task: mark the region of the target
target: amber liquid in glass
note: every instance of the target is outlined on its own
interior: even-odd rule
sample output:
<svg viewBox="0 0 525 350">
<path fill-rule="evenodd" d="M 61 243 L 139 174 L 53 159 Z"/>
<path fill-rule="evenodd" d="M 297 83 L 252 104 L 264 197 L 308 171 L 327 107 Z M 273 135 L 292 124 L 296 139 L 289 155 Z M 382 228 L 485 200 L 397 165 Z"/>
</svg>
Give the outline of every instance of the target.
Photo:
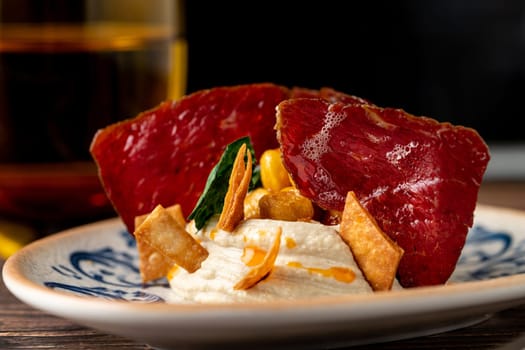
<svg viewBox="0 0 525 350">
<path fill-rule="evenodd" d="M 94 23 L 89 25 L 57 24 L 3 24 L 0 28 L 0 217 L 35 221 L 43 223 L 74 221 L 90 221 L 101 217 L 114 215 L 113 209 L 106 197 L 97 175 L 97 170 L 88 150 L 96 130 L 118 121 L 133 117 L 145 110 L 153 108 L 166 99 L 179 97 L 185 92 L 186 74 L 186 43 L 184 38 L 176 38 L 168 27 L 129 23 Z"/>
</svg>

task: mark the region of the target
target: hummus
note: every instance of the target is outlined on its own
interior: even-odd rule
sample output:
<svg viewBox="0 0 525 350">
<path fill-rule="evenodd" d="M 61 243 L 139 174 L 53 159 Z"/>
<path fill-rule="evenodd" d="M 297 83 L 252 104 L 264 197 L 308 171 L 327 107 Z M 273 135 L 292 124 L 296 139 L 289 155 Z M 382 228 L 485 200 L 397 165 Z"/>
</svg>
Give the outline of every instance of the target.
<svg viewBox="0 0 525 350">
<path fill-rule="evenodd" d="M 209 221 L 203 229 L 196 231 L 190 222 L 187 229 L 210 254 L 198 270 L 191 274 L 176 265 L 168 274 L 168 279 L 177 301 L 214 303 L 261 301 L 295 299 L 345 294 L 374 293 L 354 260 L 351 250 L 338 233 L 338 226 L 327 226 L 316 222 L 284 221 L 265 219 L 249 219 L 241 222 L 232 233 L 216 229 L 217 217 Z M 282 230 L 280 248 L 272 272 L 254 286 L 245 290 L 234 290 L 234 285 L 245 276 L 253 264 L 261 261 L 272 242 L 280 226 Z"/>
</svg>

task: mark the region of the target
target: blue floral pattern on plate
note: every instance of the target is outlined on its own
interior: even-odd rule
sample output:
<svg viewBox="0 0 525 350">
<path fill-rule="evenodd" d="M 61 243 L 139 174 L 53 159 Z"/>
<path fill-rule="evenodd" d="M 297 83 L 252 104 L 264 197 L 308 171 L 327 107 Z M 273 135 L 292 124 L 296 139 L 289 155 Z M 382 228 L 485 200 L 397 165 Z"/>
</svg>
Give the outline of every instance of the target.
<svg viewBox="0 0 525 350">
<path fill-rule="evenodd" d="M 482 226 L 474 226 L 470 231 L 464 248 L 459 260 L 455 271 L 451 279 L 458 282 L 476 280 L 482 280 L 524 273 L 525 271 L 525 239 L 517 240 L 510 232 L 499 230 L 494 231 Z"/>
<path fill-rule="evenodd" d="M 61 276 L 61 281 L 45 280 L 44 285 L 50 288 L 63 290 L 80 295 L 93 296 L 108 299 L 147 302 L 165 302 L 164 297 L 147 291 L 150 287 L 156 287 L 169 288 L 167 281 L 158 281 L 153 283 L 143 284 L 140 278 L 135 240 L 127 231 L 122 230 L 117 233 L 121 239 L 122 244 L 117 247 L 108 246 L 100 249 L 92 250 L 76 250 L 70 253 L 68 264 L 51 265 L 51 269 Z M 63 278 L 69 279 L 71 283 L 64 283 Z M 93 287 L 92 282 L 96 283 Z"/>
<path fill-rule="evenodd" d="M 138 265 L 138 257 L 134 238 L 125 229 L 110 234 L 118 234 L 118 239 L 112 244 L 104 247 L 91 250 L 75 250 L 70 252 L 68 261 L 50 266 L 53 271 L 52 276 L 61 277 L 56 279 L 50 278 L 42 283 L 49 288 L 62 290 L 79 295 L 88 296 L 93 296 L 106 299 L 131 301 L 136 302 L 166 302 L 166 296 L 169 292 L 169 285 L 165 279 L 146 284 L 141 283 Z M 521 273 L 525 272 L 525 239 L 514 241 L 514 236 L 509 232 L 489 229 L 481 225 L 475 225 L 470 231 L 463 251 L 451 280 L 455 282 L 463 282 L 488 279 Z"/>
</svg>

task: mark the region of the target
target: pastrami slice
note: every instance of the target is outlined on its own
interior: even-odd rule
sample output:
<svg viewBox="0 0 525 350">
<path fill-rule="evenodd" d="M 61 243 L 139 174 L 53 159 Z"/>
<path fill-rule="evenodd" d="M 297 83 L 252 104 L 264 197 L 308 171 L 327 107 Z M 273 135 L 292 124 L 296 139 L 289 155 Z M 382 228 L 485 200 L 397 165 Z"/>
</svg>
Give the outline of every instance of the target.
<svg viewBox="0 0 525 350">
<path fill-rule="evenodd" d="M 370 104 L 331 102 L 322 99 L 298 98 L 284 101 L 277 106 L 277 134 L 285 164 L 299 190 L 322 208 L 342 211 L 346 193 L 351 190 L 355 192 L 362 203 L 376 219 L 381 228 L 405 250 L 398 272 L 398 278 L 403 287 L 443 284 L 448 280 L 454 269 L 465 242 L 467 232 L 472 223 L 479 188 L 490 157 L 487 145 L 474 129 L 438 122 L 432 118 L 414 116 L 400 109 L 382 108 Z"/>
<path fill-rule="evenodd" d="M 256 154 L 261 154 L 264 150 L 278 146 L 275 135 L 275 106 L 290 95 L 287 88 L 269 83 L 228 86 L 198 91 L 175 101 L 166 101 L 154 108 L 126 121 L 116 123 L 98 131 L 92 141 L 90 151 L 97 164 L 101 181 L 110 200 L 130 232 L 134 232 L 134 217 L 150 212 L 157 205 L 169 206 L 178 203 L 186 215 L 190 213 L 203 190 L 209 173 L 220 157 L 226 145 L 241 137 L 250 136 Z"/>
</svg>

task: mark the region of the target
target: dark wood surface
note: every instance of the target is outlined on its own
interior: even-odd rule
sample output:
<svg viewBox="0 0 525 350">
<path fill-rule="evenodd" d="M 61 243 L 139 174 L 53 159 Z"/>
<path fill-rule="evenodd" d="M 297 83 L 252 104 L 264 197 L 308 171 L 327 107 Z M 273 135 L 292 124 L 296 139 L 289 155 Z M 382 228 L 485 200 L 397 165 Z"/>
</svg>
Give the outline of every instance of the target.
<svg viewBox="0 0 525 350">
<path fill-rule="evenodd" d="M 0 280 L 0 349 L 151 349 L 148 345 L 139 343 L 116 336 L 107 334 L 81 326 L 67 320 L 52 316 L 34 309 L 22 303 L 9 293 L 4 284 Z M 366 346 L 354 347 L 352 349 L 470 349 L 499 349 L 503 350 L 518 349 L 525 349 L 525 305 L 506 310 L 493 315 L 487 320 L 470 327 L 435 335 Z M 492 182 L 483 184 L 479 196 L 480 203 L 491 204 L 525 210 L 525 182 Z M 0 268 L 4 262 L 0 260 Z"/>
</svg>

